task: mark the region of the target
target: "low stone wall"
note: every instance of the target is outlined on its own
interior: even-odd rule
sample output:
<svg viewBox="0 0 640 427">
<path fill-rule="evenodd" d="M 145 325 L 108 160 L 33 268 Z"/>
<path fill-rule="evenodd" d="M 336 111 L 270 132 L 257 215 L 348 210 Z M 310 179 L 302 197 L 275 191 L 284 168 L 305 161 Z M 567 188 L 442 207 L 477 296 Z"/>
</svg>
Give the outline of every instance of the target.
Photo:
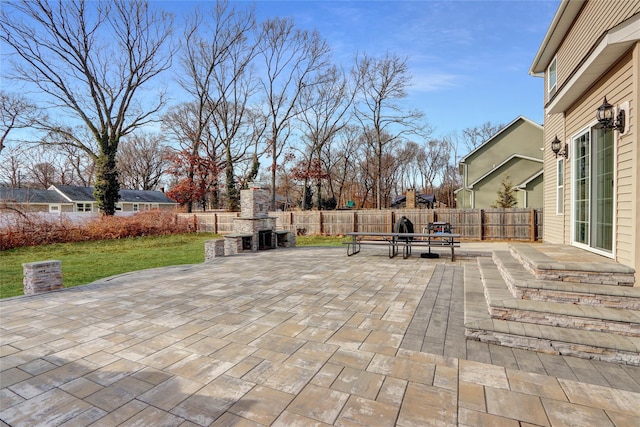
<svg viewBox="0 0 640 427">
<path fill-rule="evenodd" d="M 26 263 L 22 264 L 24 277 L 23 282 L 25 295 L 31 295 L 46 292 L 63 288 L 61 262 L 57 260 L 49 260 L 45 261 Z"/>
</svg>

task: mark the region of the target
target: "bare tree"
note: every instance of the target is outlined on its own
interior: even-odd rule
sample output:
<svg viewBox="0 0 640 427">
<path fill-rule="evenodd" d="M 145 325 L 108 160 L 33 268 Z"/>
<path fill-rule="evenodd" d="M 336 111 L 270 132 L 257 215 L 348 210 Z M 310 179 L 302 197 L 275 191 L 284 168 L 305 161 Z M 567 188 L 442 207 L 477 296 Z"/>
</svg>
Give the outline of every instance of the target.
<svg viewBox="0 0 640 427">
<path fill-rule="evenodd" d="M 157 190 L 160 182 L 167 168 L 168 163 L 167 148 L 164 144 L 160 135 L 144 133 L 136 133 L 122 140 L 119 152 L 117 158 L 117 165 L 121 182 L 124 187 L 129 189 L 148 190 Z"/>
<path fill-rule="evenodd" d="M 272 209 L 276 208 L 276 179 L 279 160 L 291 131 L 291 120 L 300 112 L 299 101 L 302 89 L 317 82 L 317 74 L 326 67 L 330 48 L 317 32 L 309 32 L 296 29 L 294 23 L 291 19 L 276 18 L 262 22 L 259 46 L 260 57 L 262 58 L 265 75 L 261 82 L 262 90 L 265 99 L 268 121 L 268 143 L 271 160 Z"/>
<path fill-rule="evenodd" d="M 335 135 L 337 136 L 324 145 L 322 152 L 322 161 L 327 171 L 329 171 L 329 184 L 330 192 L 339 205 L 350 200 L 355 201 L 355 196 L 357 192 L 357 159 L 363 152 L 362 141 L 360 137 L 360 131 L 358 127 L 353 125 L 348 125 Z"/>
<path fill-rule="evenodd" d="M 41 115 L 35 105 L 31 103 L 23 97 L 15 94 L 10 94 L 0 89 L 0 153 L 4 149 L 6 140 L 9 134 L 12 130 L 29 128 L 42 119 Z"/>
<path fill-rule="evenodd" d="M 318 76 L 318 81 L 315 85 L 305 86 L 301 92 L 301 114 L 299 118 L 303 126 L 304 140 L 306 147 L 305 160 L 306 164 L 305 168 L 307 172 L 304 176 L 304 185 L 303 190 L 306 194 L 313 162 L 322 163 L 322 152 L 325 146 L 347 125 L 350 111 L 356 91 L 350 86 L 346 74 L 335 65 L 327 69 L 325 73 Z M 316 172 L 316 186 L 317 208 L 322 209 L 321 186 L 321 180 Z M 307 200 L 305 194 L 302 199 Z"/>
<path fill-rule="evenodd" d="M 120 138 L 150 122 L 165 102 L 164 96 L 145 97 L 143 104 L 139 95 L 148 82 L 170 66 L 170 52 L 166 51 L 171 29 L 171 18 L 168 14 L 150 10 L 148 2 L 141 0 L 117 0 L 90 2 L 82 0 L 49 1 L 45 0 L 24 0 L 4 4 L 0 16 L 0 39 L 13 50 L 14 58 L 12 77 L 34 86 L 45 96 L 49 106 L 56 108 L 57 115 L 67 114 L 81 123 L 90 131 L 98 145 L 98 152 L 94 153 L 81 141 L 75 141 L 76 145 L 93 154 L 96 159 L 95 197 L 102 212 L 108 215 L 114 214 L 119 195 L 119 187 L 116 159 Z M 74 140 L 74 135 L 55 123 L 41 123 L 47 130 L 62 134 L 67 140 Z"/>
<path fill-rule="evenodd" d="M 221 149 L 220 140 L 211 128 L 211 120 L 207 119 L 201 123 L 201 117 L 211 117 L 206 108 L 201 108 L 198 100 L 193 102 L 180 104 L 171 108 L 163 117 L 163 129 L 177 142 L 179 147 L 170 154 L 171 164 L 168 171 L 176 178 L 169 194 L 186 207 L 188 212 L 192 211 L 194 203 L 200 204 L 202 210 L 206 209 L 207 203 L 207 196 L 216 188 L 220 171 L 219 164 L 219 154 Z"/>
<path fill-rule="evenodd" d="M 7 186 L 14 188 L 22 188 L 24 181 L 27 177 L 25 173 L 27 165 L 25 161 L 24 149 L 21 147 L 9 145 L 2 155 L 2 161 L 0 161 L 0 185 Z"/>
<path fill-rule="evenodd" d="M 57 182 L 58 184 L 89 186 L 93 185 L 95 175 L 97 158 L 95 154 L 98 150 L 97 143 L 89 130 L 85 127 L 66 128 L 64 133 L 57 130 L 49 132 L 42 140 L 38 142 L 38 149 L 42 150 L 50 154 L 52 159 L 55 163 L 64 165 L 64 169 Z M 81 145 L 77 144 L 79 140 L 83 143 Z"/>
<path fill-rule="evenodd" d="M 472 151 L 480 145 L 492 137 L 506 126 L 500 123 L 494 124 L 488 121 L 479 126 L 465 128 L 462 132 L 462 138 L 469 152 Z"/>
<path fill-rule="evenodd" d="M 450 160 L 450 152 L 448 143 L 446 141 L 437 139 L 431 139 L 423 146 L 423 150 L 418 158 L 418 165 L 421 173 L 425 181 L 425 187 L 429 187 L 429 192 L 434 190 L 436 178 L 444 174 Z"/>
<path fill-rule="evenodd" d="M 219 158 L 211 159 L 221 169 L 225 169 L 228 205 L 229 210 L 236 210 L 239 202 L 234 171 L 234 163 L 247 155 L 248 147 L 253 146 L 251 139 L 245 136 L 254 134 L 250 126 L 264 121 L 251 122 L 247 120 L 248 113 L 247 102 L 254 89 L 252 81 L 250 64 L 256 53 L 257 46 L 249 38 L 255 28 L 255 20 L 253 11 L 240 11 L 230 6 L 228 1 L 218 1 L 207 15 L 197 9 L 192 15 L 185 31 L 181 62 L 184 73 L 178 80 L 180 84 L 192 98 L 192 116 L 195 121 L 190 127 L 191 133 L 193 156 L 201 149 L 202 142 L 212 137 L 203 134 L 207 132 L 215 132 L 215 138 L 219 143 L 220 149 L 216 154 Z M 193 180 L 194 170 L 187 172 Z M 190 204 L 186 208 L 190 212 Z"/>
<path fill-rule="evenodd" d="M 407 65 L 407 60 L 388 54 L 384 57 L 377 60 L 366 55 L 356 58 L 356 67 L 357 79 L 360 83 L 359 101 L 356 110 L 356 116 L 363 128 L 377 162 L 377 169 L 375 178 L 376 186 L 376 205 L 377 209 L 382 209 L 383 181 L 383 156 L 388 148 L 401 140 L 404 135 L 415 134 L 425 136 L 430 133 L 430 129 L 420 122 L 424 116 L 423 112 L 412 110 L 406 111 L 399 102 L 407 96 L 406 90 L 412 80 Z"/>
</svg>

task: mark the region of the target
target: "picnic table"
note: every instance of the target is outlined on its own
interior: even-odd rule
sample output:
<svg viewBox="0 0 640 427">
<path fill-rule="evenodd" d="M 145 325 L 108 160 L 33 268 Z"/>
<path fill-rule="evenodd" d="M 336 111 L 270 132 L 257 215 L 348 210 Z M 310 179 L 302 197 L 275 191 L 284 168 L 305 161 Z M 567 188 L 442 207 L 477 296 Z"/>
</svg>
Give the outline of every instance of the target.
<svg viewBox="0 0 640 427">
<path fill-rule="evenodd" d="M 428 247 L 431 255 L 431 247 L 442 247 L 451 249 L 451 260 L 455 261 L 455 248 L 460 246 L 460 234 L 448 232 L 438 232 L 414 233 L 380 232 L 350 232 L 345 234 L 352 239 L 342 244 L 347 245 L 347 255 L 351 256 L 360 252 L 362 245 L 377 245 L 388 246 L 390 259 L 394 257 L 399 253 L 399 248 L 402 248 L 403 259 L 411 255 L 413 247 Z"/>
</svg>

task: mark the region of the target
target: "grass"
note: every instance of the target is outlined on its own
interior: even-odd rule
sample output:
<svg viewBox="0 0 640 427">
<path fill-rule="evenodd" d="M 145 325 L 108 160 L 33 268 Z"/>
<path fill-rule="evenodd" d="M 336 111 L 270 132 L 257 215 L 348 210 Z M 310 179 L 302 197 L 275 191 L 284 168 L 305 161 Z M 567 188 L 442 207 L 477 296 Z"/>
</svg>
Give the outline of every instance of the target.
<svg viewBox="0 0 640 427">
<path fill-rule="evenodd" d="M 342 242 L 344 241 L 344 236 L 325 236 L 311 235 L 309 236 L 296 236 L 296 242 L 297 246 L 342 246 Z"/>
<path fill-rule="evenodd" d="M 23 294 L 23 263 L 48 260 L 62 260 L 63 283 L 65 287 L 69 287 L 87 284 L 99 279 L 132 271 L 175 265 L 200 263 L 204 261 L 204 241 L 220 236 L 212 233 L 192 233 L 171 235 L 73 243 L 55 244 L 17 248 L 0 252 L 0 299 Z M 342 237 L 324 236 L 297 236 L 297 246 L 341 246 Z"/>
<path fill-rule="evenodd" d="M 89 283 L 99 279 L 127 272 L 144 269 L 174 265 L 199 263 L 204 261 L 204 241 L 217 236 L 212 233 L 195 233 L 98 241 L 44 245 L 32 247 L 23 247 L 0 252 L 0 299 L 23 294 L 23 278 L 22 263 L 49 260 L 53 259 L 62 261 L 63 281 L 65 288 Z"/>
</svg>

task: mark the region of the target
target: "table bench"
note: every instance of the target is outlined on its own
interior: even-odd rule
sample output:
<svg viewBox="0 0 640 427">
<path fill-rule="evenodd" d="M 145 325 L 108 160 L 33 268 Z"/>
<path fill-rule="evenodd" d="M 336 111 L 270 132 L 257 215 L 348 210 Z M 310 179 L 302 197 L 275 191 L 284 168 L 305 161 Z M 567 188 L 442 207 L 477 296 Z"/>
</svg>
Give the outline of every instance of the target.
<svg viewBox="0 0 640 427">
<path fill-rule="evenodd" d="M 373 232 L 350 232 L 345 234 L 352 239 L 342 244 L 347 245 L 347 255 L 351 256 L 360 252 L 362 245 L 384 245 L 388 246 L 390 259 L 394 257 L 399 253 L 399 247 L 402 247 L 403 258 L 410 256 L 413 247 L 428 247 L 431 254 L 431 247 L 451 248 L 451 260 L 455 262 L 455 248 L 460 248 L 460 234 L 442 232 L 428 233 L 395 233 Z"/>
</svg>

